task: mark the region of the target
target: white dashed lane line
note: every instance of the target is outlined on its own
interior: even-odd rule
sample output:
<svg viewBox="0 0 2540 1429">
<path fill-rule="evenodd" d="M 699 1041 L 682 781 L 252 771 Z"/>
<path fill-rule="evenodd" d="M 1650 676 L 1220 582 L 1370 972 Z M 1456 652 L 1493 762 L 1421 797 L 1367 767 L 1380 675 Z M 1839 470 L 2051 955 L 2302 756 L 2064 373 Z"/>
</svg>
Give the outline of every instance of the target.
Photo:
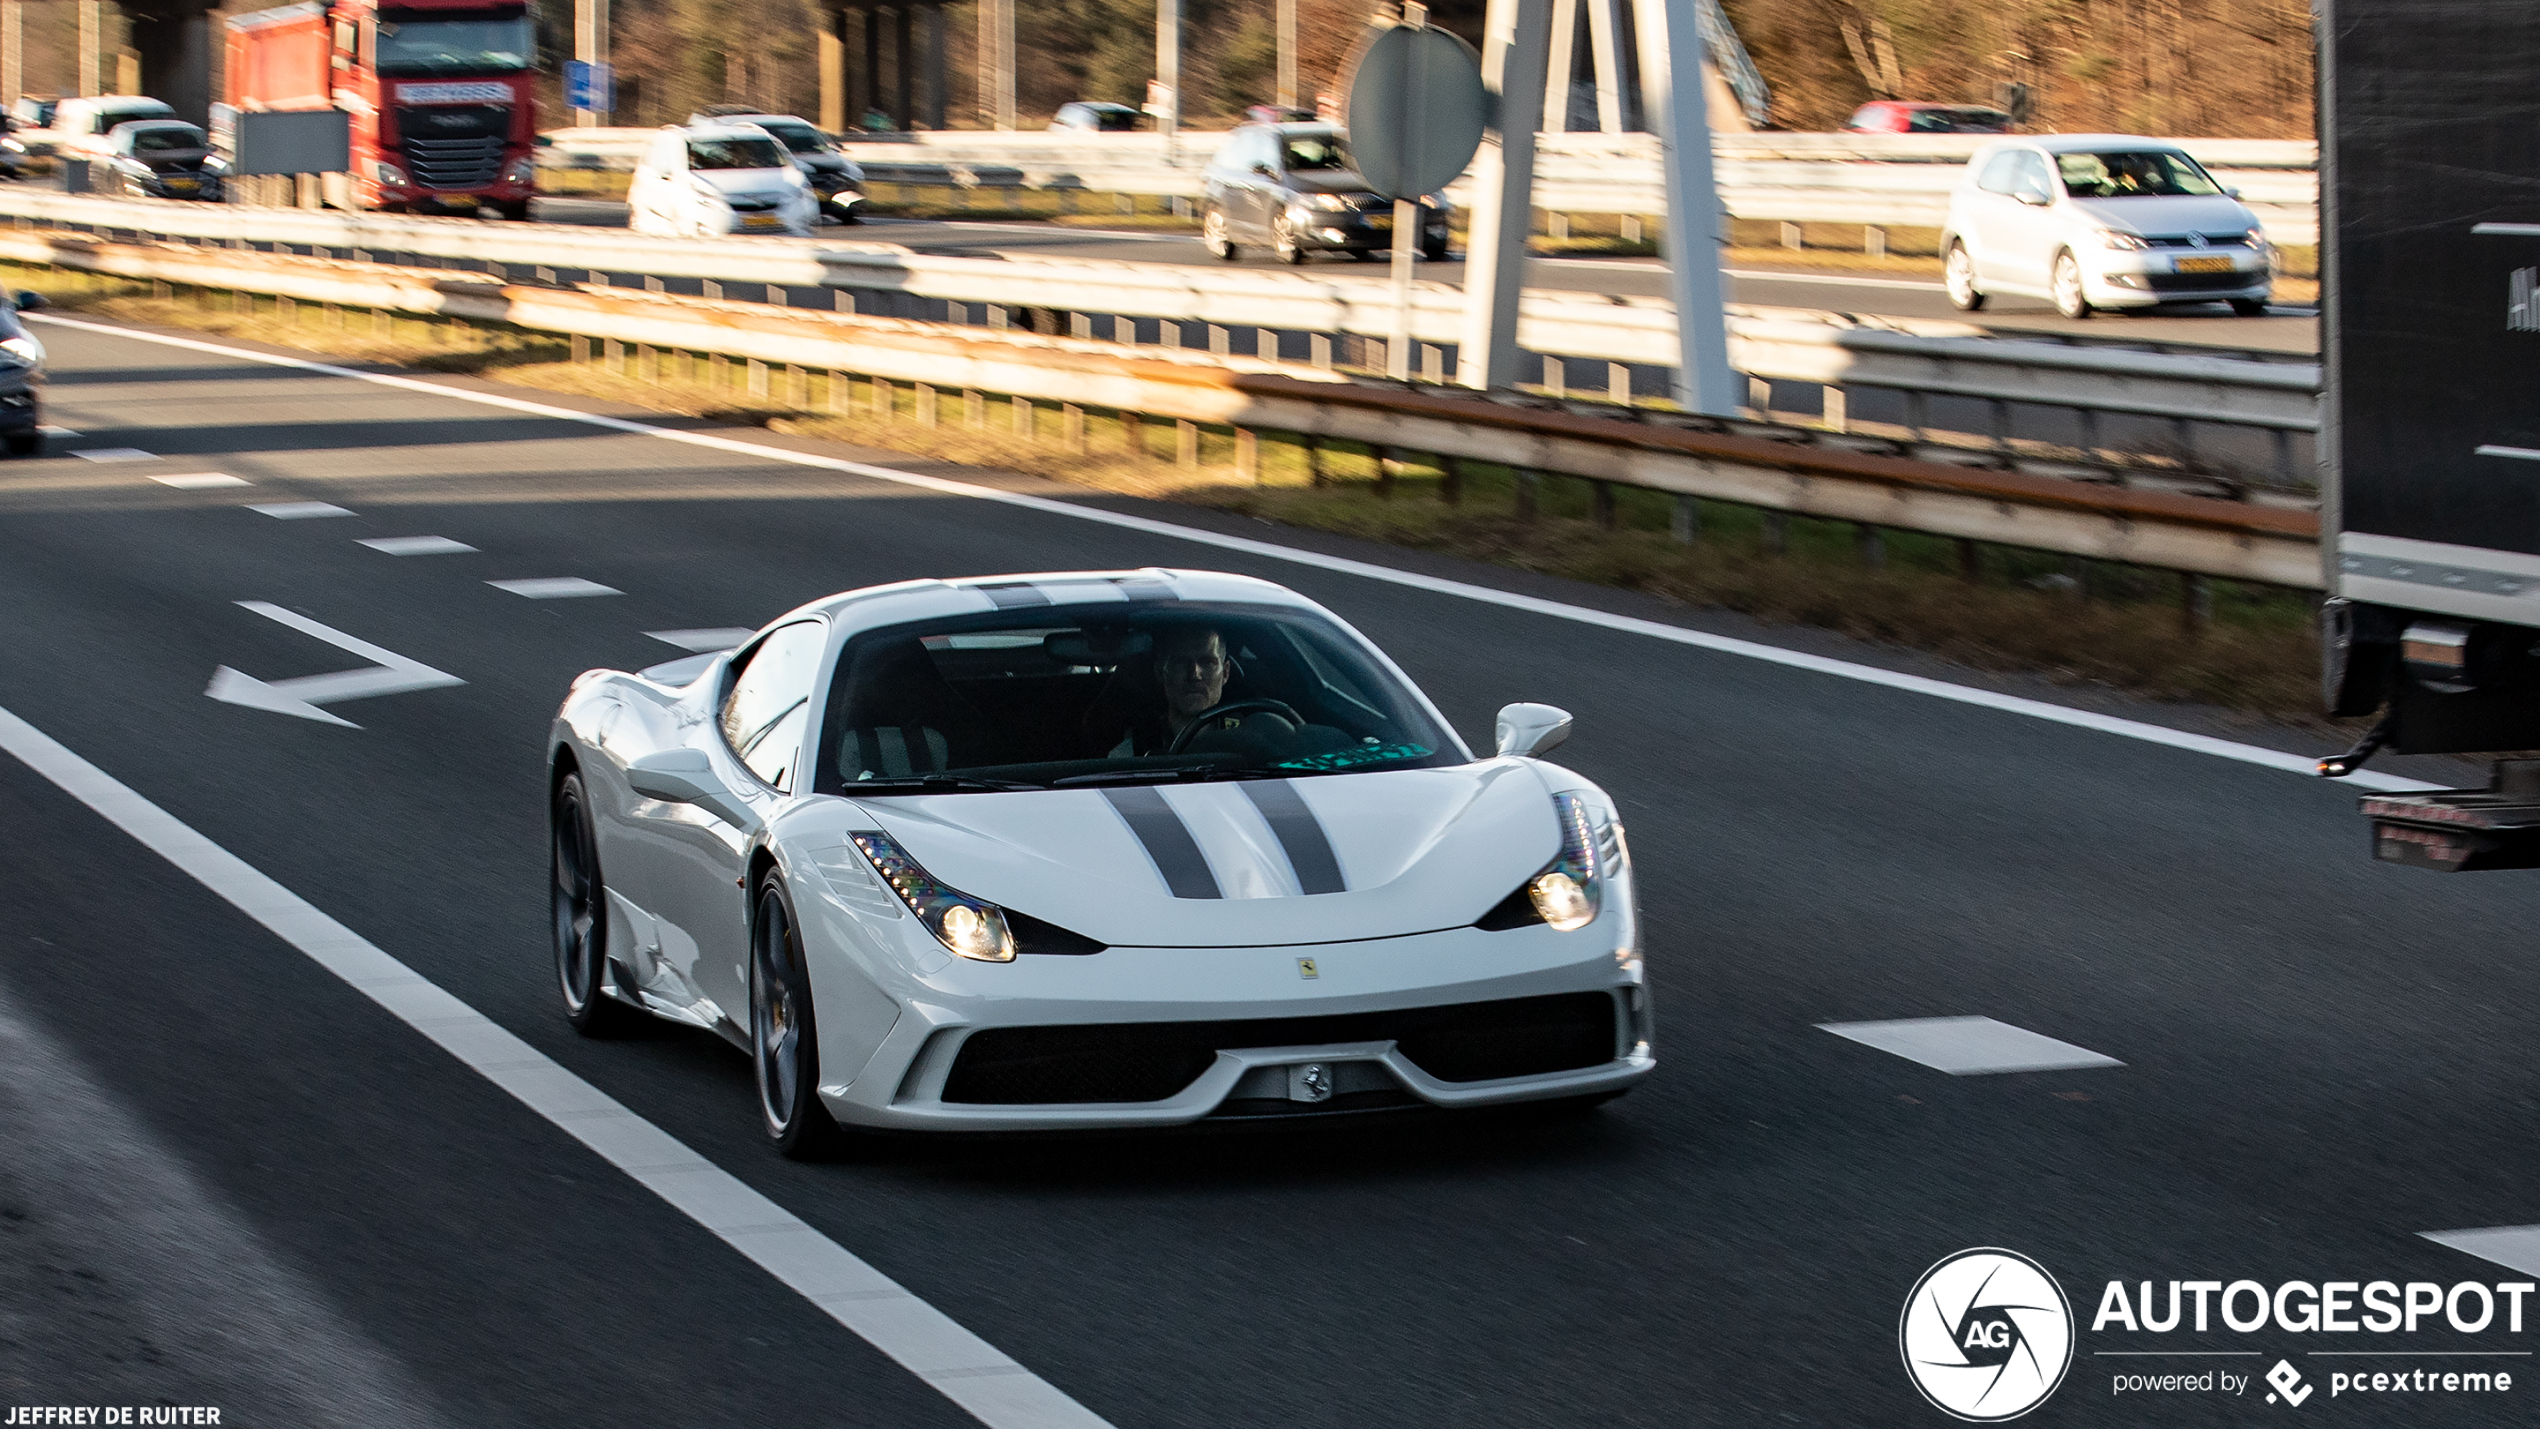
<svg viewBox="0 0 2540 1429">
<path fill-rule="evenodd" d="M 248 480 L 230 474 L 209 472 L 192 473 L 155 474 L 149 479 L 162 485 L 185 490 L 210 489 L 252 485 Z"/>
<path fill-rule="evenodd" d="M 2117 1059 L 1983 1016 L 1819 1024 L 1820 1029 L 1953 1075 L 1974 1075 L 2123 1066 Z"/>
<path fill-rule="evenodd" d="M 810 1225 L 257 869 L 6 709 L 0 709 L 0 748 L 66 792 L 640 1184 L 992 1429 L 1112 1429 L 1106 1421 Z"/>
<path fill-rule="evenodd" d="M 579 577 L 488 580 L 487 585 L 531 599 L 579 598 L 622 595 L 623 591 Z"/>
<path fill-rule="evenodd" d="M 359 540 L 358 544 L 383 553 L 398 556 L 408 556 L 473 553 L 476 547 L 446 537 L 426 535 L 421 536 L 372 538 Z"/>
<path fill-rule="evenodd" d="M 252 504 L 244 508 L 275 519 L 288 520 L 315 519 L 354 516 L 354 512 L 341 506 L 319 501 Z"/>
<path fill-rule="evenodd" d="M 119 447 L 75 450 L 69 454 L 88 461 L 104 463 L 150 461 L 160 459 L 154 454 L 137 448 Z"/>
<path fill-rule="evenodd" d="M 720 652 L 734 648 L 755 633 L 753 628 L 731 627 L 651 631 L 643 632 L 650 638 L 696 653 Z"/>
<path fill-rule="evenodd" d="M 2423 1238 L 2530 1275 L 2540 1276 L 2540 1226 L 2515 1226 L 2421 1233 Z"/>
</svg>

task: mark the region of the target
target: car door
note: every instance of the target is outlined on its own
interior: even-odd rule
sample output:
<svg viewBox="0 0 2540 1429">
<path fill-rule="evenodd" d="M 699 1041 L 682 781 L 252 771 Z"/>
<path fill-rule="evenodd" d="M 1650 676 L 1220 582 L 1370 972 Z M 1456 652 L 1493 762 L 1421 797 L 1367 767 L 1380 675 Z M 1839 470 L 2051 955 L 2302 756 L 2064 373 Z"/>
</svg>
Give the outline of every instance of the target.
<svg viewBox="0 0 2540 1429">
<path fill-rule="evenodd" d="M 674 134 L 658 135 L 639 162 L 629 190 L 630 227 L 640 232 L 658 234 L 674 232 L 675 216 L 671 210 L 677 182 L 672 170 L 684 166 L 684 141 Z"/>
<path fill-rule="evenodd" d="M 2017 161 L 2011 175 L 2011 192 L 2003 210 L 1999 284 L 2043 295 L 2048 291 L 2050 269 L 2060 240 L 2062 219 L 2055 205 L 2061 191 L 2043 154 L 2032 149 L 2013 150 Z"/>
<path fill-rule="evenodd" d="M 749 892 L 742 886 L 750 840 L 788 797 L 809 783 L 798 767 L 816 693 L 812 687 L 827 644 L 827 626 L 816 619 L 782 625 L 736 656 L 713 718 L 691 734 L 707 755 L 721 783 L 736 796 L 730 812 L 747 815 L 743 824 L 691 804 L 653 804 L 645 831 L 656 841 L 655 914 L 662 926 L 662 960 L 680 973 L 698 993 L 736 1021 L 745 1014 Z"/>
<path fill-rule="evenodd" d="M 1277 175 L 1281 149 L 1274 131 L 1256 130 L 1241 135 L 1234 159 L 1240 191 L 1229 215 L 1238 233 L 1257 242 L 1268 242 L 1270 218 L 1283 204 L 1282 179 Z"/>
</svg>

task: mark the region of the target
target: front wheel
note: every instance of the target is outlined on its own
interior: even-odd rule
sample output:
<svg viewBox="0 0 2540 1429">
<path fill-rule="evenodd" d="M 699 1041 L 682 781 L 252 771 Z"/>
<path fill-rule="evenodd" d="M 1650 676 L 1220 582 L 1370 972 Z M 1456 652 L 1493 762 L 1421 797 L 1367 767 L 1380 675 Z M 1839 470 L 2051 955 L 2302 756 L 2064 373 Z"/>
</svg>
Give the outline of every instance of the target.
<svg viewBox="0 0 2540 1429">
<path fill-rule="evenodd" d="M 2258 317 L 2267 315 L 2268 305 L 2266 299 L 2232 299 L 2229 306 L 2236 315 L 2246 317 Z"/>
<path fill-rule="evenodd" d="M 39 430 L 12 432 L 6 439 L 6 453 L 12 457 L 29 457 L 41 455 L 45 445 L 45 435 Z"/>
<path fill-rule="evenodd" d="M 764 1131 L 779 1153 L 793 1159 L 812 1159 L 830 1152 L 841 1138 L 839 1128 L 819 1098 L 817 1040 L 810 988 L 793 911 L 781 881 L 772 874 L 761 881 L 753 930 L 749 986 L 752 1060 Z"/>
<path fill-rule="evenodd" d="M 1202 224 L 1202 242 L 1207 252 L 1221 261 L 1234 262 L 1240 257 L 1240 249 L 1231 239 L 1227 217 L 1221 208 L 1211 207 L 1204 214 Z"/>
<path fill-rule="evenodd" d="M 1297 236 L 1293 221 L 1287 214 L 1282 213 L 1273 220 L 1271 227 L 1272 250 L 1277 261 L 1290 265 L 1302 265 L 1307 255 Z"/>
<path fill-rule="evenodd" d="M 533 200 L 526 198 L 502 201 L 495 205 L 501 217 L 507 221 L 524 222 L 530 220 Z"/>
<path fill-rule="evenodd" d="M 1971 256 L 1961 243 L 1953 242 L 1946 256 L 1944 270 L 1944 284 L 1949 303 L 1959 311 L 1977 311 L 1984 307 L 1987 295 L 1978 287 Z"/>
<path fill-rule="evenodd" d="M 584 785 L 578 773 L 568 773 L 558 784 L 552 802 L 551 884 L 551 929 L 561 994 L 569 1023 L 584 1036 L 603 1037 L 622 1032 L 637 1022 L 636 1012 L 607 993 L 607 904 L 597 858 L 595 834 Z"/>
<path fill-rule="evenodd" d="M 2056 311 L 2065 318 L 2075 320 L 2088 319 L 2095 309 L 2085 296 L 2082 273 L 2076 257 L 2068 250 L 2057 254 L 2052 271 L 2051 290 Z"/>
<path fill-rule="evenodd" d="M 1421 250 L 1423 261 L 1440 262 L 1447 260 L 1450 252 L 1449 244 L 1443 240 L 1437 242 L 1424 244 Z"/>
</svg>

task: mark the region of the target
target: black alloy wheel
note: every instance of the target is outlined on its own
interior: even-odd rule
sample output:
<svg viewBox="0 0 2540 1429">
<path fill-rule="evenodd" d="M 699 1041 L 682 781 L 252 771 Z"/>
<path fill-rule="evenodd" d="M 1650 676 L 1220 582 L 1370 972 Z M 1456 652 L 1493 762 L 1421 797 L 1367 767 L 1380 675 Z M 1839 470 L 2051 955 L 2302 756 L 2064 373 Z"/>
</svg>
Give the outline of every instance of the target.
<svg viewBox="0 0 2540 1429">
<path fill-rule="evenodd" d="M 636 1023 L 637 1012 L 606 992 L 607 942 L 606 899 L 597 858 L 596 840 L 583 783 L 577 771 L 559 780 L 553 799 L 551 857 L 551 922 L 558 977 L 566 1014 L 573 1027 L 585 1036 L 602 1037 L 622 1032 Z"/>
<path fill-rule="evenodd" d="M 763 1129 L 778 1152 L 792 1159 L 814 1159 L 831 1153 L 842 1138 L 839 1127 L 819 1098 L 816 1024 L 793 911 L 781 881 L 772 874 L 761 881 L 753 928 L 749 986 L 751 1051 Z"/>
</svg>

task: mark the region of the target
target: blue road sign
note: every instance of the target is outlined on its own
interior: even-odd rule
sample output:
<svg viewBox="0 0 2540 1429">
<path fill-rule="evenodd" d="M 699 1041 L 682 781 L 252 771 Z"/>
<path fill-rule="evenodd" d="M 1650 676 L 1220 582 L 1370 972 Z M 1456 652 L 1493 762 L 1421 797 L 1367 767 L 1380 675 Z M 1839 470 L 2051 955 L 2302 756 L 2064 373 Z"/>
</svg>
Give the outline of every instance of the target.
<svg viewBox="0 0 2540 1429">
<path fill-rule="evenodd" d="M 566 108 L 604 112 L 613 110 L 613 74 L 609 65 L 575 60 L 566 62 L 564 70 Z"/>
</svg>

